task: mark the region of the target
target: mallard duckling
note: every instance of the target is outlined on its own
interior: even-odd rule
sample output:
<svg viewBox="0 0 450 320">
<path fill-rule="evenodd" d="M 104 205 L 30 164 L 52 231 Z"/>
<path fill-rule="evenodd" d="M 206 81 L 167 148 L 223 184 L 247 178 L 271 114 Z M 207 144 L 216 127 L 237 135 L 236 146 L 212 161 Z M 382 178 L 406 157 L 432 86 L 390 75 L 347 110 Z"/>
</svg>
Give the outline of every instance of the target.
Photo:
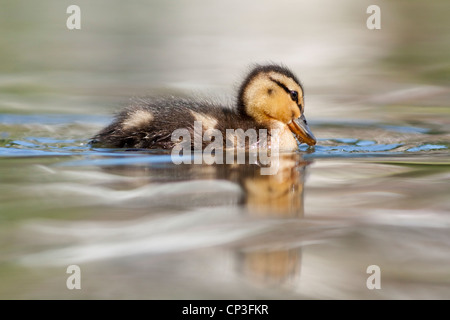
<svg viewBox="0 0 450 320">
<path fill-rule="evenodd" d="M 209 129 L 215 129 L 221 131 L 224 141 L 227 136 L 227 129 L 241 129 L 245 132 L 249 129 L 267 129 L 267 134 L 270 138 L 271 129 L 278 129 L 279 137 L 279 150 L 298 150 L 298 142 L 307 144 L 311 146 L 316 144 L 316 140 L 309 128 L 304 115 L 304 93 L 303 88 L 296 76 L 284 66 L 271 64 L 269 65 L 256 65 L 245 78 L 238 91 L 237 102 L 235 106 L 223 106 L 213 102 L 182 98 L 158 98 L 134 104 L 128 107 L 117 115 L 113 123 L 102 130 L 93 138 L 93 142 L 106 146 L 122 148 L 172 149 L 179 141 L 172 141 L 172 133 L 177 129 L 185 128 L 191 133 L 192 148 L 194 145 L 194 122 L 200 120 L 203 134 Z"/>
</svg>

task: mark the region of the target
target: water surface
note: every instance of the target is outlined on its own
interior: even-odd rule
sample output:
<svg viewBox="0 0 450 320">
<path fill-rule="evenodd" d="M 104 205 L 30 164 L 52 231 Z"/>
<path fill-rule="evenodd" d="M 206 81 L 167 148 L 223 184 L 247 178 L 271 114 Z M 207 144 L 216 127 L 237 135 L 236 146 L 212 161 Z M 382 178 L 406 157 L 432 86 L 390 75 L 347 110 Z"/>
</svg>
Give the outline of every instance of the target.
<svg viewBox="0 0 450 320">
<path fill-rule="evenodd" d="M 4 279 L 2 296 L 20 298 L 109 298 L 411 298 L 448 297 L 448 267 L 449 219 L 448 181 L 450 166 L 448 155 L 449 138 L 446 129 L 419 124 L 413 126 L 373 123 L 311 122 L 319 141 L 315 148 L 302 146 L 298 152 L 281 154 L 278 174 L 271 176 L 261 175 L 261 167 L 255 164 L 235 165 L 175 165 L 166 151 L 129 151 L 114 149 L 92 149 L 84 137 L 86 132 L 93 132 L 109 121 L 110 117 L 90 117 L 54 114 L 43 117 L 36 115 L 1 115 L 2 131 L 6 133 L 1 146 L 2 267 Z M 65 268 L 74 263 L 83 269 L 83 290 L 76 294 L 64 288 Z M 381 267 L 383 278 L 383 291 L 374 293 L 366 288 L 366 267 L 374 264 Z M 75 133 L 68 136 L 61 132 L 69 129 Z"/>
</svg>

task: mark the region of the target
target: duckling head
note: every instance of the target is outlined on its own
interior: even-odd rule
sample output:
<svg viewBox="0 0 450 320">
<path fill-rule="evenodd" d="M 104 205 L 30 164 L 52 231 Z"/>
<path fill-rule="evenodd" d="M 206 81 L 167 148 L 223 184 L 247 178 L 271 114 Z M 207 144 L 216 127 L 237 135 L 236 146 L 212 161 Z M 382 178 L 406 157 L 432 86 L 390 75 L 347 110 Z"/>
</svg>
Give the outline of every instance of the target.
<svg viewBox="0 0 450 320">
<path fill-rule="evenodd" d="M 316 139 L 310 130 L 304 115 L 304 95 L 303 88 L 296 76 L 288 69 L 282 66 L 273 64 L 271 65 L 257 65 L 247 76 L 239 89 L 238 100 L 238 104 L 240 111 L 254 119 L 258 123 L 266 126 L 270 128 L 287 126 L 299 141 L 306 143 L 311 146 L 316 144 Z"/>
</svg>

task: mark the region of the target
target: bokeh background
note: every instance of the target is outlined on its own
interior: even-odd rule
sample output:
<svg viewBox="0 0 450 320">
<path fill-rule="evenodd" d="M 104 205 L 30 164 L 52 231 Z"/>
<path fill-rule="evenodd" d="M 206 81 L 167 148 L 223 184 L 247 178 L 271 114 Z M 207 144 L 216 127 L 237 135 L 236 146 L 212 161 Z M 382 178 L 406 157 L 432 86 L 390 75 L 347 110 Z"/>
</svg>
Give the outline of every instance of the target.
<svg viewBox="0 0 450 320">
<path fill-rule="evenodd" d="M 234 87 L 252 63 L 279 62 L 291 67 L 302 80 L 310 97 L 308 112 L 313 116 L 338 117 L 350 103 L 370 98 L 383 101 L 381 96 L 397 89 L 418 89 L 410 93 L 408 102 L 437 105 L 423 97 L 449 85 L 450 27 L 446 15 L 449 6 L 445 0 L 434 1 L 430 4 L 424 1 L 321 1 L 314 3 L 303 1 L 261 1 L 257 2 L 221 1 L 207 3 L 195 0 L 179 1 L 76 1 L 81 10 L 81 30 L 70 31 L 66 27 L 66 10 L 72 1 L 42 1 L 35 5 L 20 1 L 2 1 L 1 17 L 0 68 L 2 75 L 2 110 L 14 112 L 103 113 L 119 107 L 122 100 L 131 95 L 147 94 L 153 90 L 193 90 L 227 96 L 234 95 Z M 382 12 L 382 30 L 370 30 L 366 28 L 367 8 L 371 4 L 379 5 Z M 340 110 L 319 109 L 326 99 L 344 99 L 348 104 L 342 104 Z M 320 98 L 320 107 L 312 102 Z"/>
<path fill-rule="evenodd" d="M 302 298 L 351 299 L 450 298 L 449 212 L 450 84 L 450 2 L 445 0 L 240 1 L 160 0 L 68 0 L 0 1 L 0 297 L 8 299 L 86 298 L 213 299 L 231 298 L 294 299 Z M 158 156 L 138 157 L 89 149 L 88 140 L 132 97 L 164 93 L 205 96 L 232 103 L 241 79 L 253 63 L 282 62 L 296 73 L 305 86 L 307 118 L 319 142 L 314 150 L 305 148 L 285 161 L 286 169 L 277 177 L 261 181 L 249 167 L 237 172 L 203 167 L 180 170 Z M 83 271 L 82 290 L 67 290 L 65 266 L 78 263 Z M 366 266 L 377 263 L 382 269 L 382 290 L 368 290 L 366 286 Z M 68 30 L 66 8 L 73 3 L 81 7 L 81 30 Z M 381 8 L 381 30 L 368 30 L 366 7 L 374 4 Z M 291 188 L 287 198 L 256 192 L 269 185 L 282 190 L 287 182 Z M 277 217 L 277 209 L 287 209 Z"/>
</svg>

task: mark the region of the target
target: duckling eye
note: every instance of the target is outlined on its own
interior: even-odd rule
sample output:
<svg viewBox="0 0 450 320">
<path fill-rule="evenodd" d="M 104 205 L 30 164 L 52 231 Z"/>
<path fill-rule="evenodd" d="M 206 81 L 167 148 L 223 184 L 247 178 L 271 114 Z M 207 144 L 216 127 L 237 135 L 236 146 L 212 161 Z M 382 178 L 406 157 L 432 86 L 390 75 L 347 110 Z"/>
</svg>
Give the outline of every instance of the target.
<svg viewBox="0 0 450 320">
<path fill-rule="evenodd" d="M 297 103 L 298 103 L 298 92 L 293 90 L 291 92 L 290 90 L 290 95 L 292 100 Z"/>
</svg>

